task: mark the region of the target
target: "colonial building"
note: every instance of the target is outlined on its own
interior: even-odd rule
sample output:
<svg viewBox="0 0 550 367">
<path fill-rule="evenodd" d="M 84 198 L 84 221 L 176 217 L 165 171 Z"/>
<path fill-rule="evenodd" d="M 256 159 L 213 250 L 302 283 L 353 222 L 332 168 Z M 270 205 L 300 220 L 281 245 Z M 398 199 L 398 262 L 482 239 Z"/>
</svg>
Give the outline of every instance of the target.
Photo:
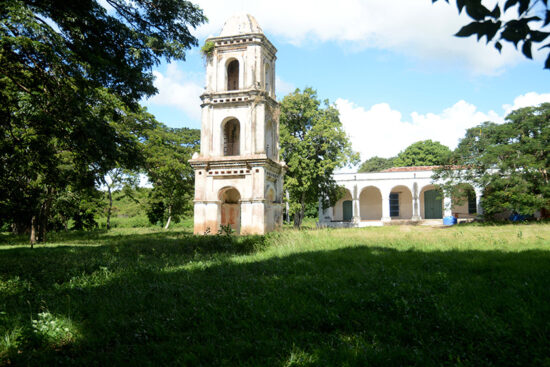
<svg viewBox="0 0 550 367">
<path fill-rule="evenodd" d="M 334 178 L 337 184 L 345 188 L 345 196 L 332 207 L 325 210 L 319 207 L 319 226 L 352 227 L 379 226 L 389 223 L 419 222 L 428 219 L 441 219 L 452 215 L 459 219 L 471 219 L 482 213 L 481 200 L 482 189 L 466 185 L 462 185 L 462 194 L 455 198 L 443 196 L 436 188 L 431 178 L 435 167 L 426 166 L 424 167 L 398 167 L 375 173 L 367 173 L 335 174 Z"/>
<path fill-rule="evenodd" d="M 279 124 L 278 117 L 279 107 L 275 97 L 275 73 L 276 49 L 266 37 L 255 19 L 249 15 L 239 15 L 231 18 L 226 22 L 219 36 L 207 39 L 206 72 L 206 85 L 201 104 L 202 110 L 201 144 L 200 153 L 196 153 L 190 162 L 195 172 L 194 234 L 216 233 L 222 226 L 230 225 L 239 234 L 263 234 L 282 226 L 282 210 L 284 163 L 279 160 Z"/>
</svg>

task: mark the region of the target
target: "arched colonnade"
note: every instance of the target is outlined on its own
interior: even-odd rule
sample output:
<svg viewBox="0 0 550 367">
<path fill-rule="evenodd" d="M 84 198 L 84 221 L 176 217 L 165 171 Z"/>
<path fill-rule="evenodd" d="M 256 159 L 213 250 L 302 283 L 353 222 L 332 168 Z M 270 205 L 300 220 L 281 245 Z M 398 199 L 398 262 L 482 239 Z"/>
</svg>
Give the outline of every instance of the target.
<svg viewBox="0 0 550 367">
<path fill-rule="evenodd" d="M 459 218 L 473 218 L 478 214 L 482 214 L 481 199 L 482 191 L 468 184 L 462 184 L 456 197 L 447 197 L 437 189 L 431 180 L 431 175 L 424 174 L 417 178 L 415 174 L 411 179 L 391 179 L 390 173 L 379 173 L 377 174 L 361 174 L 353 175 L 354 179 L 339 180 L 339 175 L 336 176 L 336 181 L 345 188 L 345 195 L 331 208 L 324 210 L 320 207 L 320 222 L 348 222 L 355 223 L 376 222 L 381 223 L 396 220 L 409 220 L 416 221 L 428 219 L 439 219 L 452 215 Z M 376 176 L 379 180 L 360 180 L 356 176 Z"/>
</svg>

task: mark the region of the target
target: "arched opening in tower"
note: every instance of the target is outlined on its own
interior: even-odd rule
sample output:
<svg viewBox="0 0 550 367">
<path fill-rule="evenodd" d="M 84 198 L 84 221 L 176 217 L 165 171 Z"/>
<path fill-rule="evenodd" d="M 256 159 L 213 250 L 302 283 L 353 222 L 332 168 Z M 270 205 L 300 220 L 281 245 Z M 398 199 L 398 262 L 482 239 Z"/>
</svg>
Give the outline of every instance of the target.
<svg viewBox="0 0 550 367">
<path fill-rule="evenodd" d="M 223 129 L 224 143 L 223 150 L 224 148 L 224 156 L 234 156 L 240 154 L 240 131 L 239 120 L 233 119 L 226 122 Z"/>
<path fill-rule="evenodd" d="M 219 195 L 221 203 L 221 220 L 220 225 L 225 226 L 230 225 L 232 229 L 235 233 L 239 234 L 240 230 L 240 216 L 241 212 L 240 207 L 240 201 L 241 197 L 239 191 L 232 187 L 228 187 L 221 190 Z"/>
<path fill-rule="evenodd" d="M 235 90 L 239 89 L 239 63 L 237 60 L 233 60 L 228 64 L 227 69 L 228 90 Z"/>
</svg>

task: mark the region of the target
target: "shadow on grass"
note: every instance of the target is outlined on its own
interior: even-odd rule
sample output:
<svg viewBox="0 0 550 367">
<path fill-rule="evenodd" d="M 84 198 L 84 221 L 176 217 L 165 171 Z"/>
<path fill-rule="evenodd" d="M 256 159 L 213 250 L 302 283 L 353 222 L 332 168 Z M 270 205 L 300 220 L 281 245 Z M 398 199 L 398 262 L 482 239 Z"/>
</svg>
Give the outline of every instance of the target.
<svg viewBox="0 0 550 367">
<path fill-rule="evenodd" d="M 37 365 L 56 364 L 91 365 L 267 365 L 271 366 L 412 365 L 548 365 L 550 345 L 550 252 L 534 250 L 516 253 L 489 251 L 402 252 L 380 247 L 361 247 L 294 254 L 286 257 L 256 258 L 250 262 L 229 256 L 236 253 L 245 253 L 264 244 L 264 237 L 250 238 L 242 243 L 223 244 L 221 239 L 197 238 L 193 245 L 190 237 L 177 242 L 103 246 L 93 248 L 77 247 L 44 248 L 37 251 L 17 249 L 2 251 L 0 258 L 0 277 L 18 280 L 11 289 L 0 289 L 0 308 L 5 310 L 0 325 L 5 330 L 21 328 L 21 342 L 3 355 L 4 363 Z M 29 336 L 38 334 L 29 317 L 46 310 L 56 319 L 71 319 L 77 337 L 66 343 L 55 343 Z"/>
<path fill-rule="evenodd" d="M 99 229 L 80 231 L 74 230 L 54 232 L 49 232 L 47 236 L 47 242 L 44 244 L 36 244 L 37 249 L 44 245 L 53 244 L 69 245 L 92 244 L 109 244 L 118 241 L 129 241 L 157 238 L 167 238 L 187 235 L 191 235 L 192 231 L 186 228 L 178 228 L 167 231 L 158 230 L 154 232 L 154 228 L 146 228 L 151 230 L 151 232 L 137 233 L 134 228 L 126 228 L 113 230 Z M 15 235 L 8 233 L 0 233 L 0 245 L 7 246 L 20 246 L 29 244 L 29 235 Z"/>
</svg>

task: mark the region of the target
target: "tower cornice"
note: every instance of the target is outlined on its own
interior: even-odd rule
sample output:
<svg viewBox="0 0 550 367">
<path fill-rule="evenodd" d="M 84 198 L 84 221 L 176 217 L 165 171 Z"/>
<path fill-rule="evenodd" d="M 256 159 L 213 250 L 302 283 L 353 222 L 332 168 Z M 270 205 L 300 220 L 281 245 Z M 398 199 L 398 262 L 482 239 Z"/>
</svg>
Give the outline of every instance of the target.
<svg viewBox="0 0 550 367">
<path fill-rule="evenodd" d="M 254 88 L 252 89 L 226 91 L 208 91 L 202 94 L 200 97 L 202 101 L 201 107 L 209 105 L 222 105 L 257 102 L 267 102 L 273 109 L 279 105 L 277 101 L 268 94 L 265 90 Z"/>
<path fill-rule="evenodd" d="M 226 51 L 230 52 L 235 50 L 235 47 L 241 45 L 245 46 L 252 45 L 258 45 L 262 46 L 271 54 L 270 56 L 276 59 L 277 50 L 274 46 L 263 33 L 252 33 L 248 34 L 243 34 L 230 36 L 226 36 L 210 37 L 205 41 L 214 43 L 215 48 L 218 52 L 222 53 Z"/>
</svg>

